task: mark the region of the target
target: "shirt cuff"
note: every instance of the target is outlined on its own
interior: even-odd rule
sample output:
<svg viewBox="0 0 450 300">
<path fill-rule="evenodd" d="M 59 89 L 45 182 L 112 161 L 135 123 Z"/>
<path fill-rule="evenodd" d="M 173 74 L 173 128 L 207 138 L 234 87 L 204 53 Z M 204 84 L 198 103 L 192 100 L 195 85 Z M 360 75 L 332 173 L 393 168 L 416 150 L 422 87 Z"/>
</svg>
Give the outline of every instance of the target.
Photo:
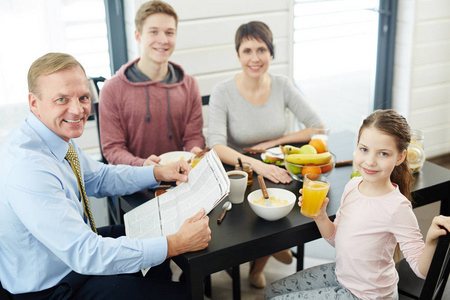
<svg viewBox="0 0 450 300">
<path fill-rule="evenodd" d="M 158 265 L 165 261 L 167 256 L 167 252 L 168 246 L 166 237 L 157 237 L 159 238 L 142 239 L 143 244 L 144 254 L 143 267 L 153 267 Z"/>
<path fill-rule="evenodd" d="M 136 171 L 137 172 L 136 177 L 135 176 L 138 185 L 143 188 L 153 188 L 157 187 L 160 183 L 156 181 L 153 170 L 155 166 L 151 165 L 153 166 L 138 167 Z"/>
</svg>

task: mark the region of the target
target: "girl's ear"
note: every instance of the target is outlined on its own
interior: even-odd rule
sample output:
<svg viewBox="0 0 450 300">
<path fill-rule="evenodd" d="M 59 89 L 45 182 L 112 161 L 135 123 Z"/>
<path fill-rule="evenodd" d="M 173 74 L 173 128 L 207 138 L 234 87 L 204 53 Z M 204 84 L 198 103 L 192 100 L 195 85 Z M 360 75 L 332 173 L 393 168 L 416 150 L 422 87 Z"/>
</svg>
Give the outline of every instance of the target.
<svg viewBox="0 0 450 300">
<path fill-rule="evenodd" d="M 396 166 L 398 166 L 406 159 L 407 151 L 405 150 L 403 150 L 401 154 L 399 156 L 396 163 Z"/>
</svg>

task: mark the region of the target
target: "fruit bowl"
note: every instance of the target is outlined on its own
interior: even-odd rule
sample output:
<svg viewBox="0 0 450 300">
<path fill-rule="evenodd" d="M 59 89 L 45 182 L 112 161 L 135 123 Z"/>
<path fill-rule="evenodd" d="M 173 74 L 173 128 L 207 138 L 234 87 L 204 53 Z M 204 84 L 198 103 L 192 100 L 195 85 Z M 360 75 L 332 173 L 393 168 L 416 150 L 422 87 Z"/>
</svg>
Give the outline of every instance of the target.
<svg viewBox="0 0 450 300">
<path fill-rule="evenodd" d="M 279 188 L 267 188 L 268 194 L 270 199 L 273 206 L 266 206 L 265 200 L 262 193 L 261 189 L 256 190 L 248 195 L 247 199 L 251 208 L 255 214 L 264 219 L 268 221 L 273 221 L 278 220 L 286 216 L 292 209 L 296 201 L 296 197 L 295 194 L 287 190 Z"/>
<path fill-rule="evenodd" d="M 327 177 L 332 171 L 335 168 L 336 158 L 334 154 L 330 152 L 331 156 L 331 160 L 327 163 L 321 164 L 295 164 L 286 160 L 286 154 L 284 159 L 285 163 L 285 166 L 292 178 L 299 181 L 303 182 L 303 174 L 310 173 L 322 174 Z"/>
</svg>

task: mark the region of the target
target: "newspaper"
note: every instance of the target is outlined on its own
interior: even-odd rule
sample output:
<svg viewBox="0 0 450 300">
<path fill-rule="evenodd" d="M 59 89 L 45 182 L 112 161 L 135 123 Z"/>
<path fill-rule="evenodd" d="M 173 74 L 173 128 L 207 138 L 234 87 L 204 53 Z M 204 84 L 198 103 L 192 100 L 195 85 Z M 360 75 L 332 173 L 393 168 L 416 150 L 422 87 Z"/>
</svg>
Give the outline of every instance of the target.
<svg viewBox="0 0 450 300">
<path fill-rule="evenodd" d="M 228 195 L 230 188 L 230 182 L 225 170 L 219 158 L 214 150 L 210 150 L 206 156 L 196 165 L 188 175 L 188 181 L 181 184 L 161 195 L 146 202 L 130 211 L 124 215 L 125 230 L 128 237 L 143 239 L 170 235 L 176 233 L 186 219 L 191 217 L 197 213 L 201 208 L 205 208 L 205 216 Z"/>
</svg>

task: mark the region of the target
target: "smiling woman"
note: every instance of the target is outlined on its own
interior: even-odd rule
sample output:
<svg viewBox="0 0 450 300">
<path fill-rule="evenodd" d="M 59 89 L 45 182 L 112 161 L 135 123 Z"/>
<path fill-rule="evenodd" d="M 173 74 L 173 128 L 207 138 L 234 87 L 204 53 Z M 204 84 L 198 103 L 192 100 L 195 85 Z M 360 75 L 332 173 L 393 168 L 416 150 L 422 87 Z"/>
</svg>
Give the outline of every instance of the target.
<svg viewBox="0 0 450 300">
<path fill-rule="evenodd" d="M 275 165 L 266 164 L 254 158 L 240 153 L 241 148 L 250 148 L 250 152 L 254 150 L 265 150 L 283 144 L 309 141 L 311 137 L 309 127 L 324 126 L 322 119 L 309 102 L 293 85 L 287 77 L 267 72 L 274 55 L 273 34 L 265 23 L 258 21 L 253 21 L 241 25 L 237 30 L 235 37 L 235 47 L 237 56 L 241 64 L 241 72 L 229 79 L 219 83 L 213 88 L 210 98 L 209 109 L 208 146 L 213 148 L 218 154 L 223 163 L 234 165 L 238 159 L 250 164 L 255 172 L 276 183 L 290 183 L 292 179 L 286 170 Z M 263 269 L 270 256 L 252 261 L 248 279 L 252 285 L 258 288 L 263 288 L 266 284 Z M 287 125 L 288 121 L 285 116 L 286 109 L 290 109 L 300 121 L 305 124 L 306 128 L 292 133 L 287 133 Z M 282 262 L 289 264 L 292 260 L 292 252 L 288 249 L 273 255 Z"/>
</svg>

